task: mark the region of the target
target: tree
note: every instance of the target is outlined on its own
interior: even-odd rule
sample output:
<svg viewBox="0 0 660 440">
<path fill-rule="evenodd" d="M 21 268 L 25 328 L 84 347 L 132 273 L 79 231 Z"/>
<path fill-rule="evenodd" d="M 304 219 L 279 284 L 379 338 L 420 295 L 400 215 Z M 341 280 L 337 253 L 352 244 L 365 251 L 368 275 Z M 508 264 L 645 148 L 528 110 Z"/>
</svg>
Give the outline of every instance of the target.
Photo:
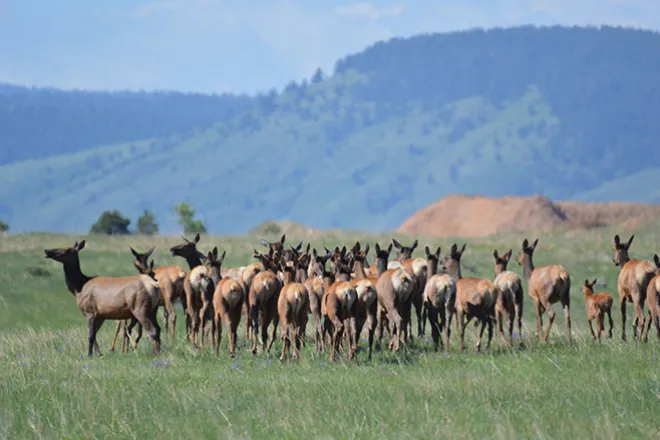
<svg viewBox="0 0 660 440">
<path fill-rule="evenodd" d="M 9 225 L 3 221 L 1 219 L 0 221 L 0 236 L 9 230 Z"/>
<path fill-rule="evenodd" d="M 323 81 L 324 77 L 323 71 L 319 68 L 317 68 L 314 73 L 311 79 L 311 83 L 313 84 L 317 84 Z"/>
<path fill-rule="evenodd" d="M 201 221 L 194 218 L 196 213 L 195 209 L 191 204 L 182 202 L 174 206 L 174 210 L 179 218 L 178 223 L 184 227 L 184 233 L 205 233 L 206 229 L 204 225 Z"/>
<path fill-rule="evenodd" d="M 104 211 L 100 216 L 96 223 L 90 228 L 90 233 L 114 235 L 130 234 L 128 227 L 131 222 L 128 218 L 124 217 L 118 210 L 113 210 L 111 211 Z"/>
<path fill-rule="evenodd" d="M 144 210 L 140 217 L 138 218 L 137 223 L 137 232 L 141 234 L 148 235 L 154 235 L 158 233 L 159 227 L 155 220 L 154 214 L 149 210 Z"/>
</svg>

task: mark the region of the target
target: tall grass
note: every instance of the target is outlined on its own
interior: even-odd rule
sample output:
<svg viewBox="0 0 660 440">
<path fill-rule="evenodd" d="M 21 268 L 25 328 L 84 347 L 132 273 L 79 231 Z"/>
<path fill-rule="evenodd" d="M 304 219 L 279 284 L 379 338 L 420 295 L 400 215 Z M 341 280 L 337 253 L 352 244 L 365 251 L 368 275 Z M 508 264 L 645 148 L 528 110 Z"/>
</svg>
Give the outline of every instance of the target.
<svg viewBox="0 0 660 440">
<path fill-rule="evenodd" d="M 0 436 L 4 438 L 208 438 L 405 438 L 656 438 L 660 433 L 660 344 L 653 333 L 648 344 L 621 343 L 616 287 L 617 268 L 611 262 L 612 229 L 543 233 L 534 259 L 537 265 L 562 262 L 572 276 L 571 307 L 575 337 L 573 346 L 567 346 L 563 315 L 558 311 L 548 345 L 539 344 L 533 336 L 535 316 L 527 297 L 522 336 L 528 346 L 523 351 L 505 348 L 496 334 L 490 351 L 475 355 L 472 331 L 468 330 L 468 352 L 458 353 L 455 331 L 447 354 L 433 352 L 428 334 L 397 355 L 387 352 L 375 353 L 372 363 L 360 352 L 357 361 L 329 364 L 327 354 L 313 353 L 313 343 L 306 346 L 298 363 L 279 363 L 279 340 L 271 354 L 250 355 L 241 326 L 237 359 L 228 358 L 226 334 L 219 359 L 208 348 L 197 352 L 185 342 L 183 326 L 179 326 L 175 346 L 165 337 L 161 356 L 153 357 L 149 342 L 141 343 L 136 353 L 107 353 L 113 325 L 105 325 L 98 336 L 104 358 L 86 358 L 86 324 L 65 286 L 61 266 L 43 257 L 43 248 L 69 246 L 80 237 L 40 234 L 4 237 L 0 249 Z M 169 256 L 168 249 L 181 238 L 89 237 L 80 257 L 82 269 L 86 274 L 133 275 L 129 245 L 141 251 L 156 244 L 154 256 L 158 265 L 186 262 Z M 598 346 L 587 333 L 584 303 L 579 287 L 585 278 L 598 278 L 615 298 L 615 335 Z M 420 239 L 420 247 L 441 245 L 446 252 L 452 242 L 469 243 L 463 261 L 465 274 L 492 277 L 492 249 L 517 251 L 524 235 L 505 235 L 478 240 Z M 261 247 L 257 237 L 202 237 L 200 249 L 209 250 L 215 245 L 227 250 L 226 267 L 248 263 L 253 248 Z M 316 249 L 363 240 L 387 244 L 391 235 L 371 236 L 338 233 L 311 240 Z M 651 258 L 660 240 L 652 225 L 639 230 L 630 253 L 641 258 Z M 512 257 L 510 269 L 521 272 Z M 297 237 L 288 237 L 289 244 L 298 244 Z M 411 238 L 398 236 L 404 244 Z"/>
</svg>

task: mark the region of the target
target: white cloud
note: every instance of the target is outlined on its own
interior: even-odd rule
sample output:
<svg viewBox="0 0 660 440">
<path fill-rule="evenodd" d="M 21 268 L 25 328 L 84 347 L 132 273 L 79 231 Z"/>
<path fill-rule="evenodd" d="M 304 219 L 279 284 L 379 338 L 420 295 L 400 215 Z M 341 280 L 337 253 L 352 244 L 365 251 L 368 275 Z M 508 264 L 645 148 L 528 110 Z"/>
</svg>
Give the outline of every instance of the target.
<svg viewBox="0 0 660 440">
<path fill-rule="evenodd" d="M 384 16 L 399 16 L 405 9 L 405 4 L 397 4 L 380 8 L 371 3 L 363 2 L 355 3 L 339 7 L 334 10 L 336 14 L 353 18 L 368 18 L 372 20 L 377 20 Z"/>
</svg>

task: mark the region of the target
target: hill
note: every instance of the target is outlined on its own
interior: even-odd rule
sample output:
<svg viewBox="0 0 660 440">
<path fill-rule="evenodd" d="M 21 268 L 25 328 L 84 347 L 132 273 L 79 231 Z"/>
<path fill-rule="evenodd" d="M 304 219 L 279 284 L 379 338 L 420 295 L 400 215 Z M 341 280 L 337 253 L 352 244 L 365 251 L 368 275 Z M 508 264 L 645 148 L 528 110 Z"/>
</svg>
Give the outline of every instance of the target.
<svg viewBox="0 0 660 440">
<path fill-rule="evenodd" d="M 265 219 L 288 219 L 319 228 L 339 227 L 372 230 L 393 229 L 416 211 L 450 193 L 479 194 L 490 197 L 541 194 L 554 200 L 608 193 L 599 188 L 632 178 L 626 186 L 637 191 L 620 193 L 621 200 L 644 200 L 655 196 L 644 170 L 660 166 L 660 152 L 655 145 L 660 129 L 653 116 L 660 108 L 660 59 L 650 54 L 660 53 L 660 35 L 646 31 L 617 28 L 524 28 L 481 30 L 400 38 L 380 43 L 338 61 L 332 76 L 315 75 L 310 82 L 291 83 L 284 91 L 256 97 L 246 109 L 220 120 L 206 129 L 165 137 L 154 136 L 97 147 L 91 141 L 88 148 L 57 156 L 7 164 L 0 167 L 0 216 L 11 224 L 13 230 L 85 231 L 103 209 L 118 209 L 133 218 L 145 207 L 154 210 L 165 233 L 178 229 L 170 207 L 183 199 L 194 204 L 211 231 L 222 233 L 244 232 Z"/>
<path fill-rule="evenodd" d="M 635 203 L 589 203 L 554 201 L 542 196 L 491 198 L 480 196 L 452 195 L 418 211 L 400 225 L 399 232 L 415 236 L 456 237 L 483 237 L 493 234 L 532 231 L 541 232 L 555 229 L 594 228 L 634 221 L 639 224 L 644 221 L 660 217 L 660 205 L 651 205 Z"/>
</svg>

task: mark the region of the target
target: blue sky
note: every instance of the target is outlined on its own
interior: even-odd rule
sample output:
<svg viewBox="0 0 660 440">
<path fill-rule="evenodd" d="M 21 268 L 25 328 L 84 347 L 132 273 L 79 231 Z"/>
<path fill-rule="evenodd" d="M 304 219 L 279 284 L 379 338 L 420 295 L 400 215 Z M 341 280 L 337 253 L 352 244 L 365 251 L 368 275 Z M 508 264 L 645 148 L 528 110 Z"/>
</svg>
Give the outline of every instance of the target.
<svg viewBox="0 0 660 440">
<path fill-rule="evenodd" d="M 335 61 L 347 54 L 357 52 L 376 41 L 426 32 L 441 32 L 478 27 L 502 27 L 526 24 L 548 25 L 552 24 L 583 25 L 614 24 L 660 30 L 660 0 L 453 0 L 366 1 L 310 0 L 38 0 L 0 0 L 0 82 L 88 89 L 160 89 L 207 92 L 246 92 L 265 91 L 272 87 L 280 88 L 290 80 L 310 77 L 317 66 L 331 73 Z"/>
</svg>

